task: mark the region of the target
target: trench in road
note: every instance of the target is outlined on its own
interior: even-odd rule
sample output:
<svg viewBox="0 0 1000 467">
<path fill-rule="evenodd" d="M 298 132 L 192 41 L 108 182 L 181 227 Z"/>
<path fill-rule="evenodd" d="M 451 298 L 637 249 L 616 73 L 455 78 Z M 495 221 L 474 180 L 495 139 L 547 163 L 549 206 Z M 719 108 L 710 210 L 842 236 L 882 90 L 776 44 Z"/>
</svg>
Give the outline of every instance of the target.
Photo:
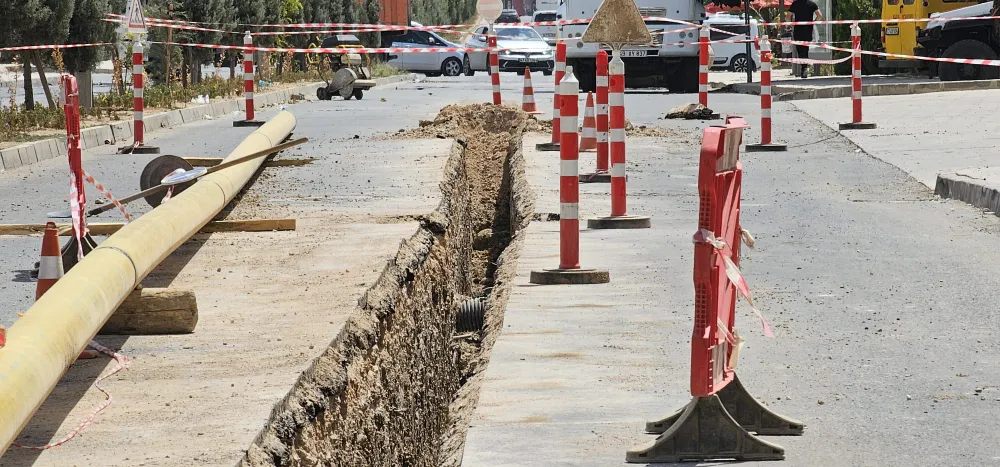
<svg viewBox="0 0 1000 467">
<path fill-rule="evenodd" d="M 240 463 L 244 466 L 310 465 L 460 465 L 466 430 L 477 401 L 480 383 L 493 343 L 499 334 L 525 228 L 533 215 L 534 195 L 526 181 L 520 141 L 528 121 L 528 115 L 514 108 L 480 105 L 446 107 L 432 122 L 421 122 L 420 128 L 394 137 L 436 137 L 456 138 L 441 183 L 441 202 L 434 212 L 423 217 L 416 233 L 403 242 L 374 285 L 366 291 L 349 322 L 329 346 L 300 377 L 283 401 L 276 405 L 269 420 Z M 484 330 L 471 333 L 456 332 L 456 313 L 460 303 L 472 297 L 484 297 L 486 305 Z"/>
</svg>

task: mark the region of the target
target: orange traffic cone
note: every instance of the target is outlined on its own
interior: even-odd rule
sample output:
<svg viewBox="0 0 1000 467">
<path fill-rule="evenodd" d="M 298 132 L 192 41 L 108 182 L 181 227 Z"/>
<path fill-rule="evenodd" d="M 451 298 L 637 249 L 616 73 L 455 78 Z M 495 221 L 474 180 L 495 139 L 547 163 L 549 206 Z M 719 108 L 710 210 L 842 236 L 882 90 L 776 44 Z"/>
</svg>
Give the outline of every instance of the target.
<svg viewBox="0 0 1000 467">
<path fill-rule="evenodd" d="M 63 276 L 64 272 L 57 228 L 55 222 L 48 222 L 46 225 L 42 244 L 36 289 L 36 301 L 46 292 Z"/>
<path fill-rule="evenodd" d="M 593 152 L 597 150 L 596 116 L 592 92 L 588 92 L 584 116 L 582 132 L 579 145 L 579 151 Z"/>
<path fill-rule="evenodd" d="M 533 87 L 531 79 L 530 68 L 526 67 L 525 69 L 524 78 L 522 102 L 522 110 L 531 114 L 541 114 L 542 112 L 537 110 L 534 98 Z"/>
</svg>

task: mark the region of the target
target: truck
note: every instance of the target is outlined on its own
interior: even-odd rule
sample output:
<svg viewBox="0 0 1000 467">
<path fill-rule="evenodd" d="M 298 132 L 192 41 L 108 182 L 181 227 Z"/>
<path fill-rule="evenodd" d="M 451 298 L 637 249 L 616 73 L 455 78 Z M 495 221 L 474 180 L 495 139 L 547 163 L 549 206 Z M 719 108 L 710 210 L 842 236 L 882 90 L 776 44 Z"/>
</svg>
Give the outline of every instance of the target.
<svg viewBox="0 0 1000 467">
<path fill-rule="evenodd" d="M 979 0 L 924 0 L 919 2 L 903 0 L 882 0 L 882 19 L 881 38 L 884 51 L 889 53 L 903 55 L 912 55 L 917 44 L 917 39 L 919 32 L 926 29 L 925 23 L 905 21 L 900 20 L 920 18 L 929 18 L 936 13 L 941 13 L 963 7 L 977 4 Z M 888 71 L 894 71 L 898 69 L 921 69 L 925 67 L 926 62 L 919 60 L 896 57 L 886 57 L 879 60 L 879 68 Z"/>
<path fill-rule="evenodd" d="M 646 24 L 653 38 L 653 42 L 647 45 L 627 46 L 620 52 L 625 65 L 626 88 L 665 87 L 671 92 L 680 93 L 698 92 L 698 46 L 694 44 L 678 45 L 664 45 L 664 38 L 669 36 L 670 42 L 698 42 L 698 30 L 691 30 L 665 35 L 667 31 L 690 27 L 682 24 L 647 19 Z M 580 83 L 581 90 L 585 92 L 596 90 L 596 56 L 601 47 L 611 56 L 610 47 L 581 41 L 588 24 L 566 24 L 559 27 L 558 37 L 567 43 L 567 66 L 572 66 L 574 75 Z M 705 9 L 700 0 L 635 0 L 642 17 L 667 18 L 700 24 L 706 19 Z M 592 19 L 603 0 L 566 0 L 557 10 L 559 20 Z"/>
<path fill-rule="evenodd" d="M 932 15 L 925 29 L 919 32 L 917 38 L 918 47 L 914 48 L 914 55 L 930 57 L 996 60 L 1000 54 L 1000 44 L 994 20 L 988 18 L 968 20 L 950 21 L 949 18 L 971 17 L 989 17 L 994 6 L 993 1 Z M 929 62 L 928 73 L 930 77 L 938 76 L 941 81 L 996 79 L 1000 76 L 1000 67 L 941 62 Z"/>
</svg>

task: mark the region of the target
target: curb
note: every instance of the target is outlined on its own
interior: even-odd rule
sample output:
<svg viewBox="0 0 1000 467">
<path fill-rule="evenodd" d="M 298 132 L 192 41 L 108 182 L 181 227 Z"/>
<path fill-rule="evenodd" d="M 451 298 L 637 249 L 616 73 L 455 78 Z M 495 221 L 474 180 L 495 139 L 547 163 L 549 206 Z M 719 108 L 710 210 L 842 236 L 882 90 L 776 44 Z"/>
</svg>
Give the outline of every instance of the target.
<svg viewBox="0 0 1000 467">
<path fill-rule="evenodd" d="M 229 115 L 234 112 L 245 111 L 245 101 L 241 97 L 227 100 L 148 115 L 144 117 L 145 129 L 147 134 L 193 122 Z M 36 141 L 0 150 L 0 173 L 30 165 L 59 156 L 66 156 L 66 136 Z M 82 149 L 87 150 L 129 139 L 133 136 L 133 123 L 131 119 L 81 129 Z M 315 88 L 323 82 L 314 82 L 283 90 L 258 93 L 255 97 L 255 109 L 263 109 L 268 106 L 279 105 L 289 102 L 293 94 L 315 95 Z M 416 78 L 417 74 L 404 74 L 390 77 L 376 79 L 376 86 L 382 86 L 410 81 Z"/>
<path fill-rule="evenodd" d="M 980 80 L 978 81 L 961 81 L 939 82 L 862 84 L 862 96 L 878 96 L 901 95 L 941 92 L 1000 89 L 1000 80 Z M 784 85 L 772 85 L 772 93 L 774 101 L 783 101 L 832 98 L 845 98 L 851 96 L 851 88 L 850 84 L 816 87 L 794 86 Z M 742 83 L 729 85 L 723 88 L 721 92 L 729 92 L 754 95 L 759 95 L 760 89 L 759 83 Z"/>
<path fill-rule="evenodd" d="M 953 199 L 964 202 L 978 208 L 985 209 L 995 213 L 1000 213 L 1000 185 L 991 183 L 987 179 L 959 173 L 938 174 L 935 186 L 935 194 L 943 198 Z"/>
</svg>

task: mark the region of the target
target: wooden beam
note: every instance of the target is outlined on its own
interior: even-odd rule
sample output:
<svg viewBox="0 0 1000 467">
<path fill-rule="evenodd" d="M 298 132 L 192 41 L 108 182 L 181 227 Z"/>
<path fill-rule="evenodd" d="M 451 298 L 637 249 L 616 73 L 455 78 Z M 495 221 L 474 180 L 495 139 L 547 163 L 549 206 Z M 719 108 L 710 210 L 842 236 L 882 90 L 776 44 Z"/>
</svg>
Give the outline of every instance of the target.
<svg viewBox="0 0 1000 467">
<path fill-rule="evenodd" d="M 254 219 L 252 220 L 227 220 L 210 222 L 201 229 L 199 233 L 220 232 L 253 232 L 276 231 L 289 231 L 296 230 L 296 219 Z M 45 229 L 45 224 L 0 224 L 0 236 L 5 235 L 33 236 L 42 235 Z M 105 236 L 112 235 L 125 225 L 122 223 L 89 223 L 88 227 L 92 235 Z M 72 234 L 71 224 L 57 224 L 60 236 L 68 236 Z"/>
<path fill-rule="evenodd" d="M 282 159 L 265 161 L 263 165 L 265 167 L 280 167 L 299 166 L 311 164 L 316 159 L 312 158 L 303 158 L 299 159 Z M 223 159 L 218 158 L 185 157 L 184 159 L 194 167 L 211 167 L 220 164 Z"/>
<path fill-rule="evenodd" d="M 194 291 L 185 290 L 144 288 L 132 292 L 118 308 L 101 329 L 98 334 L 111 335 L 145 335 L 186 334 L 194 331 L 198 321 L 198 310 Z"/>
</svg>

